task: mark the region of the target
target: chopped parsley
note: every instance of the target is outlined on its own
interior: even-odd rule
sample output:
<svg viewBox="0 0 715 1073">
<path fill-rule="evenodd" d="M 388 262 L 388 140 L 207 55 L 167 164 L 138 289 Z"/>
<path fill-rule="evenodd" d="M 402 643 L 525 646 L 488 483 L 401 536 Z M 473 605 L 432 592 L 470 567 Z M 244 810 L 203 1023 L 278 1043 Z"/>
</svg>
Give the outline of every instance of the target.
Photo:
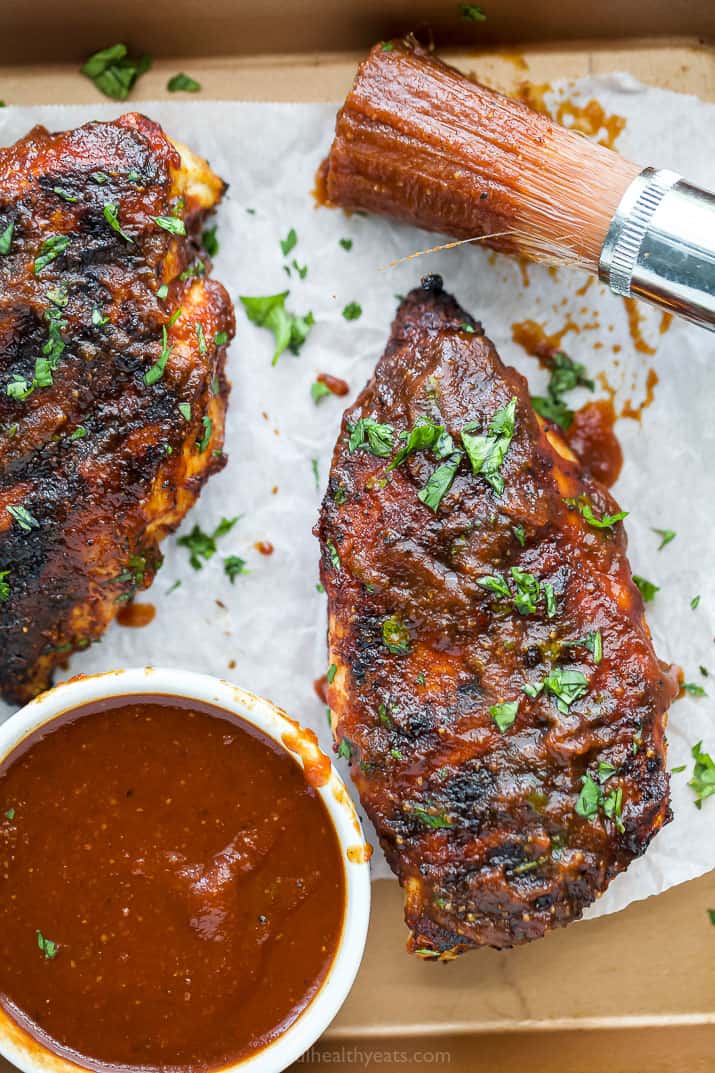
<svg viewBox="0 0 715 1073">
<path fill-rule="evenodd" d="M 174 235 L 182 236 L 186 236 L 186 230 L 184 222 L 180 217 L 174 216 L 159 215 L 153 218 L 154 222 L 161 228 Z"/>
<path fill-rule="evenodd" d="M 699 594 L 692 598 L 690 602 L 690 606 L 692 610 L 696 610 L 700 603 L 701 598 Z"/>
<path fill-rule="evenodd" d="M 182 417 L 188 422 L 191 420 L 192 414 L 192 409 L 191 404 L 183 402 L 178 404 L 178 409 Z"/>
<path fill-rule="evenodd" d="M 67 203 L 76 203 L 79 199 L 63 188 L 59 186 L 56 186 L 52 188 L 53 193 L 55 194 Z"/>
<path fill-rule="evenodd" d="M 345 305 L 342 311 L 342 315 L 346 321 L 353 321 L 359 319 L 362 314 L 362 308 L 359 303 L 352 301 Z"/>
<path fill-rule="evenodd" d="M 475 435 L 473 430 L 478 426 L 474 423 L 465 426 L 461 431 L 461 439 L 475 475 L 481 474 L 498 495 L 504 490 L 504 481 L 500 471 L 514 434 L 517 399 L 513 397 L 506 407 L 496 411 L 489 424 L 487 434 Z"/>
<path fill-rule="evenodd" d="M 689 682 L 684 682 L 681 687 L 684 692 L 690 695 L 699 697 L 706 696 L 707 692 L 702 686 L 697 683 Z"/>
<path fill-rule="evenodd" d="M 188 549 L 190 556 L 190 564 L 194 570 L 201 570 L 204 564 L 201 560 L 208 561 L 217 551 L 217 540 L 228 533 L 234 526 L 239 519 L 240 514 L 229 519 L 223 517 L 219 524 L 211 534 L 204 532 L 198 524 L 194 525 L 190 533 L 178 538 L 177 544 Z"/>
<path fill-rule="evenodd" d="M 513 565 L 511 569 L 511 574 L 514 581 L 516 591 L 513 599 L 516 610 L 523 615 L 534 613 L 540 596 L 540 584 L 537 578 Z M 553 601 L 553 588 L 551 592 Z"/>
<path fill-rule="evenodd" d="M 207 351 L 207 346 L 203 326 L 201 322 L 197 322 L 195 325 L 195 333 L 197 337 L 199 354 L 205 355 Z"/>
<path fill-rule="evenodd" d="M 696 795 L 695 805 L 699 810 L 702 806 L 702 802 L 707 798 L 715 794 L 715 762 L 712 757 L 701 749 L 702 740 L 692 747 L 691 754 L 695 762 L 692 779 L 687 783 Z"/>
<path fill-rule="evenodd" d="M 85 427 L 79 424 L 72 432 L 69 437 L 69 441 L 75 441 L 87 437 L 87 431 Z"/>
<path fill-rule="evenodd" d="M 633 581 L 640 592 L 645 602 L 651 602 L 660 590 L 660 587 L 648 580 L 638 575 L 634 574 Z"/>
<path fill-rule="evenodd" d="M 227 331 L 223 330 L 216 333 L 214 337 L 214 343 L 217 347 L 221 347 L 227 344 L 228 340 L 228 335 Z"/>
<path fill-rule="evenodd" d="M 302 316 L 288 311 L 285 306 L 285 301 L 290 292 L 286 291 L 274 295 L 259 297 L 239 296 L 249 320 L 258 327 L 264 327 L 274 333 L 275 347 L 272 362 L 274 366 L 285 350 L 289 349 L 294 355 L 298 355 L 301 347 L 305 342 L 311 329 L 315 322 L 312 312 Z"/>
<path fill-rule="evenodd" d="M 163 300 L 167 297 L 169 288 L 167 284 L 162 284 L 158 289 L 156 293 L 156 297 L 161 300 Z"/>
<path fill-rule="evenodd" d="M 41 931 L 37 929 L 36 936 L 37 944 L 38 948 L 42 953 L 46 959 L 50 960 L 54 959 L 57 955 L 59 947 L 56 942 L 45 937 Z"/>
<path fill-rule="evenodd" d="M 526 536 L 525 530 L 522 525 L 518 525 L 513 527 L 512 532 L 515 538 L 522 548 L 525 546 Z"/>
<path fill-rule="evenodd" d="M 331 540 L 327 540 L 326 545 L 330 561 L 335 570 L 341 570 L 341 564 L 340 557 L 334 542 Z"/>
<path fill-rule="evenodd" d="M 598 772 L 598 783 L 603 784 L 617 772 L 617 768 L 608 762 L 599 761 L 597 770 Z"/>
<path fill-rule="evenodd" d="M 0 234 L 0 255 L 5 255 L 9 254 L 11 248 L 14 230 L 14 221 L 11 221 Z"/>
<path fill-rule="evenodd" d="M 582 364 L 575 362 L 564 353 L 559 351 L 554 353 L 550 358 L 551 372 L 546 397 L 536 396 L 532 398 L 532 404 L 539 415 L 546 420 L 557 424 L 567 432 L 573 422 L 573 412 L 563 400 L 563 394 L 579 386 L 587 387 L 592 392 L 595 388 L 594 382 L 586 376 L 586 369 Z"/>
<path fill-rule="evenodd" d="M 559 711 L 566 714 L 573 703 L 588 692 L 588 681 L 581 671 L 559 668 L 554 668 L 543 681 L 543 688 L 556 698 L 556 704 Z"/>
<path fill-rule="evenodd" d="M 310 390 L 311 398 L 316 405 L 326 397 L 332 394 L 330 390 L 322 381 L 316 380 L 311 386 Z"/>
<path fill-rule="evenodd" d="M 218 254 L 220 246 L 217 236 L 217 225 L 213 225 L 202 232 L 202 244 L 209 256 L 213 257 Z"/>
<path fill-rule="evenodd" d="M 11 573 L 10 569 L 0 571 L 0 602 L 5 602 L 9 599 L 11 591 L 9 583 L 5 580 Z"/>
<path fill-rule="evenodd" d="M 200 91 L 202 87 L 200 83 L 191 77 L 182 72 L 180 72 L 169 79 L 167 83 L 167 90 L 170 92 L 184 92 L 195 93 Z"/>
<path fill-rule="evenodd" d="M 506 731 L 515 721 L 519 706 L 519 700 L 512 702 L 506 702 L 489 707 L 489 714 L 501 732 Z"/>
<path fill-rule="evenodd" d="M 382 632 L 383 642 L 389 651 L 394 654 L 405 654 L 409 653 L 411 645 L 410 634 L 407 627 L 397 615 L 393 615 L 383 621 L 382 628 Z"/>
<path fill-rule="evenodd" d="M 16 814 L 16 810 L 11 807 L 4 812 L 4 817 L 8 820 L 12 822 L 14 819 Z"/>
<path fill-rule="evenodd" d="M 594 663 L 599 664 L 603 657 L 603 650 L 602 635 L 600 629 L 589 632 L 585 637 L 570 641 L 565 641 L 560 643 L 565 647 L 585 646 L 593 655 Z"/>
<path fill-rule="evenodd" d="M 430 829 L 441 829 L 453 827 L 452 821 L 443 813 L 436 813 L 418 804 L 413 804 L 409 807 L 409 811 L 426 827 Z"/>
<path fill-rule="evenodd" d="M 110 319 L 108 315 L 103 315 L 101 311 L 97 306 L 93 306 L 91 317 L 92 324 L 96 327 L 102 327 L 109 323 Z"/>
<path fill-rule="evenodd" d="M 381 424 L 371 417 L 362 417 L 353 425 L 348 425 L 349 436 L 348 443 L 349 450 L 352 454 L 355 450 L 364 449 L 377 457 L 388 458 L 394 446 L 394 429 L 389 424 Z"/>
<path fill-rule="evenodd" d="M 129 57 L 127 46 L 121 42 L 92 54 L 79 70 L 90 79 L 99 91 L 109 98 L 117 100 L 125 100 L 137 79 L 151 67 L 152 59 L 147 53 L 136 59 Z"/>
<path fill-rule="evenodd" d="M 481 7 L 476 5 L 464 3 L 459 3 L 458 10 L 460 15 L 465 21 L 480 22 L 486 21 L 487 17 L 485 13 Z"/>
<path fill-rule="evenodd" d="M 328 669 L 326 673 L 326 679 L 329 685 L 333 683 L 337 671 L 337 667 L 335 664 L 331 664 Z"/>
<path fill-rule="evenodd" d="M 582 787 L 575 806 L 575 811 L 584 818 L 593 819 L 601 808 L 605 816 L 614 822 L 619 832 L 623 833 L 624 827 L 621 820 L 623 791 L 620 787 L 605 794 L 598 783 L 587 772 L 582 778 Z"/>
<path fill-rule="evenodd" d="M 350 761 L 350 744 L 344 737 L 341 741 L 337 751 L 337 757 Z"/>
<path fill-rule="evenodd" d="M 461 451 L 457 451 L 444 463 L 433 471 L 424 488 L 418 492 L 418 497 L 433 513 L 437 511 L 443 497 L 450 489 L 464 455 Z"/>
<path fill-rule="evenodd" d="M 474 334 L 476 331 L 475 327 L 467 322 L 462 322 L 459 326 L 459 330 L 460 330 L 468 334 Z"/>
<path fill-rule="evenodd" d="M 91 174 L 91 178 L 96 184 L 101 185 L 106 184 L 109 180 L 109 176 L 105 172 L 101 171 L 96 171 Z"/>
<path fill-rule="evenodd" d="M 133 243 L 133 239 L 122 229 L 118 219 L 118 207 L 116 203 L 108 202 L 103 205 L 103 212 L 105 219 L 112 229 L 120 235 L 123 239 L 129 243 Z"/>
<path fill-rule="evenodd" d="M 298 240 L 297 233 L 294 228 L 291 228 L 288 233 L 285 239 L 280 240 L 280 245 L 283 256 L 288 256 L 291 251 L 296 247 Z"/>
<path fill-rule="evenodd" d="M 543 582 L 543 589 L 545 598 L 547 617 L 552 619 L 556 614 L 556 599 L 553 585 L 548 582 Z"/>
<path fill-rule="evenodd" d="M 33 269 L 35 274 L 38 274 L 67 249 L 70 240 L 68 236 L 60 235 L 53 235 L 44 240 L 41 246 L 39 255 L 35 258 Z"/>
<path fill-rule="evenodd" d="M 16 523 L 20 529 L 26 532 L 30 532 L 31 530 L 40 528 L 40 522 L 23 506 L 10 505 L 6 507 L 6 511 Z"/>
<path fill-rule="evenodd" d="M 440 458 L 445 458 L 453 452 L 454 448 L 452 438 L 446 431 L 444 425 L 436 425 L 428 421 L 424 421 L 415 426 L 409 433 L 401 433 L 401 438 L 406 438 L 405 444 L 398 452 L 388 467 L 388 472 L 400 466 L 405 459 L 415 452 L 420 451 L 432 450 Z"/>
<path fill-rule="evenodd" d="M 565 498 L 564 501 L 568 507 L 577 509 L 591 527 L 602 529 L 610 529 L 614 527 L 617 522 L 621 521 L 627 517 L 630 512 L 622 511 L 612 515 L 605 513 L 600 519 L 595 516 L 593 512 L 592 505 L 586 496 L 581 496 L 577 498 Z"/>
<path fill-rule="evenodd" d="M 661 550 L 668 544 L 675 539 L 677 534 L 674 530 L 666 529 L 652 528 L 652 531 L 658 535 L 661 539 L 657 550 Z"/>
<path fill-rule="evenodd" d="M 487 575 L 477 579 L 476 583 L 495 595 L 510 599 L 511 593 L 508 584 L 502 574 Z"/>
<path fill-rule="evenodd" d="M 213 425 L 210 416 L 204 415 L 202 419 L 203 432 L 201 438 L 196 443 L 196 447 L 199 452 L 202 453 L 207 449 L 211 438 Z"/>
<path fill-rule="evenodd" d="M 302 266 L 298 264 L 297 260 L 293 259 L 291 263 L 292 268 L 296 271 L 300 279 L 303 280 L 307 277 L 308 272 L 308 268 L 307 264 Z"/>
<path fill-rule="evenodd" d="M 242 558 L 236 555 L 232 555 L 224 558 L 224 571 L 233 585 L 237 576 L 251 573 L 246 567 L 246 561 Z"/>
<path fill-rule="evenodd" d="M 345 250 L 349 252 L 353 246 L 353 240 L 350 238 L 339 238 L 339 245 Z"/>
<path fill-rule="evenodd" d="M 167 329 L 165 325 L 162 326 L 162 350 L 159 358 L 147 371 L 144 375 L 143 379 L 145 386 L 151 386 L 162 379 L 169 358 L 171 354 L 172 348 L 168 343 Z"/>
</svg>

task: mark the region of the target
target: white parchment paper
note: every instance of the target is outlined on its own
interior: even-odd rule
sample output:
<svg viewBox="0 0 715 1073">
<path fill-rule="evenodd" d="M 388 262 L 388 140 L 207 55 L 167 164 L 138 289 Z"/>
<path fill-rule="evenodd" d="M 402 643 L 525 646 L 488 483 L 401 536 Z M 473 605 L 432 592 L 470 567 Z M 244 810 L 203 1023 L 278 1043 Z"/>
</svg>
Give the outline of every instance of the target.
<svg viewBox="0 0 715 1073">
<path fill-rule="evenodd" d="M 703 685 L 711 696 L 676 701 L 669 720 L 669 765 L 688 765 L 671 779 L 675 820 L 656 838 L 648 853 L 613 884 L 591 913 L 608 913 L 715 867 L 715 798 L 698 811 L 686 782 L 692 772 L 691 745 L 700 740 L 715 754 L 715 576 L 713 564 L 715 509 L 715 336 L 679 322 L 661 336 L 659 313 L 643 308 L 642 334 L 658 351 L 652 358 L 633 349 L 623 304 L 595 283 L 580 295 L 585 276 L 530 267 L 527 286 L 517 263 L 470 246 L 384 269 L 388 262 L 436 243 L 433 236 L 375 219 L 315 208 L 311 193 L 316 166 L 329 147 L 335 115 L 334 106 L 180 101 L 140 105 L 174 136 L 205 156 L 231 187 L 218 215 L 220 247 L 214 269 L 237 303 L 238 330 L 228 365 L 233 387 L 227 427 L 228 467 L 208 484 L 182 528 L 184 534 L 196 523 L 211 531 L 223 516 L 243 515 L 199 574 L 173 536 L 164 543 L 165 564 L 151 590 L 140 598 L 156 604 L 156 619 L 144 630 L 111 626 L 102 643 L 73 658 L 69 674 L 151 663 L 188 668 L 224 676 L 270 698 L 317 731 L 326 750 L 332 747 L 324 709 L 312 684 L 325 670 L 325 597 L 316 591 L 318 546 L 312 534 L 343 407 L 362 388 L 386 342 L 398 292 L 404 293 L 426 272 L 439 272 L 464 306 L 481 320 L 503 357 L 527 375 L 535 392 L 543 393 L 546 376 L 511 338 L 511 323 L 531 318 L 558 332 L 569 317 L 583 330 L 565 335 L 562 347 L 593 374 L 603 369 L 617 390 L 617 404 L 644 398 L 646 371 L 654 366 L 660 381 L 640 423 L 623 419 L 617 427 L 626 460 L 614 494 L 630 515 L 627 521 L 632 569 L 661 586 L 648 614 L 659 656 L 683 665 L 687 679 Z M 578 91 L 628 119 L 618 150 L 640 163 L 677 168 L 692 180 L 715 188 L 715 108 L 690 97 L 641 86 L 625 75 L 580 82 Z M 289 309 L 313 313 L 317 322 L 299 358 L 285 354 L 272 369 L 273 337 L 247 322 L 237 296 L 270 294 L 290 288 Z M 98 102 L 91 106 L 0 109 L 0 144 L 9 144 L 39 121 L 54 130 L 119 115 L 125 108 Z M 309 389 L 318 372 L 328 372 L 348 380 L 351 395 L 314 404 Z M 251 572 L 230 585 L 221 560 L 229 553 L 245 557 Z M 678 537 L 660 552 L 652 527 L 675 529 Z M 285 261 L 278 242 L 295 227 L 299 243 Z M 348 323 L 340 311 L 351 300 L 363 306 L 361 319 Z M 283 272 L 293 257 L 309 271 L 304 281 Z M 253 544 L 264 539 L 275 545 L 272 557 L 259 555 Z M 376 877 L 388 872 L 379 850 L 373 859 Z M 338 244 L 341 237 L 353 239 L 349 253 Z M 0 704 L 0 719 L 12 713 Z M 587 398 L 574 393 L 573 406 Z"/>
</svg>

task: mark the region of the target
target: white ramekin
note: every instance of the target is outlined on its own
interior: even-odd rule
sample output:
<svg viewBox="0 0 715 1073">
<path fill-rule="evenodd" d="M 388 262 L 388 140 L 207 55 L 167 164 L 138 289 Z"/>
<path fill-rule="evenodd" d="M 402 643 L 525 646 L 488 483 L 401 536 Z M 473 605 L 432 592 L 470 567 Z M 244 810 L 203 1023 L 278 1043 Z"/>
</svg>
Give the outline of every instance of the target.
<svg viewBox="0 0 715 1073">
<path fill-rule="evenodd" d="M 68 711 L 105 698 L 155 694 L 181 697 L 214 705 L 236 715 L 266 734 L 292 754 L 302 766 L 325 763 L 312 734 L 300 730 L 296 723 L 273 704 L 224 680 L 183 670 L 146 667 L 73 678 L 36 698 L 0 726 L 0 764 L 27 736 Z M 295 1022 L 263 1050 L 223 1069 L 226 1073 L 279 1073 L 309 1049 L 334 1018 L 349 993 L 362 958 L 368 927 L 370 900 L 370 880 L 368 854 L 358 818 L 343 781 L 331 764 L 329 779 L 318 791 L 331 818 L 342 849 L 346 886 L 346 902 L 342 936 L 331 968 L 317 994 Z M 43 1046 L 0 1008 L 0 1054 L 26 1073 L 77 1073 L 78 1066 Z"/>
</svg>

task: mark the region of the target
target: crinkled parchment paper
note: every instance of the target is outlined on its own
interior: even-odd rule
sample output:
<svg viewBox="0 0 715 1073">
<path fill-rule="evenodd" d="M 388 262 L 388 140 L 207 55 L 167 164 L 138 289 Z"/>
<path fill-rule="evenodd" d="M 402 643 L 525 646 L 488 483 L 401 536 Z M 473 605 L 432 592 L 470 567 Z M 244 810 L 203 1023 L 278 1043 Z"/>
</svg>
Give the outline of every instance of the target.
<svg viewBox="0 0 715 1073">
<path fill-rule="evenodd" d="M 715 489 L 715 335 L 678 322 L 661 336 L 659 312 L 643 309 L 642 334 L 658 351 L 653 357 L 634 350 L 622 302 L 596 284 L 578 295 L 586 277 L 562 270 L 555 279 L 545 269 L 529 267 L 527 286 L 517 263 L 468 246 L 385 269 L 386 263 L 433 244 L 436 238 L 386 221 L 315 208 L 311 193 L 315 168 L 329 146 L 336 108 L 320 105 L 206 103 L 181 100 L 140 106 L 172 135 L 204 155 L 231 186 L 218 215 L 220 244 L 214 270 L 237 303 L 238 330 L 228 363 L 233 386 L 227 429 L 228 467 L 209 483 L 181 531 L 187 533 L 196 522 L 210 531 L 223 516 L 243 515 L 199 574 L 173 536 L 164 543 L 165 563 L 151 590 L 139 598 L 156 604 L 156 619 L 144 630 L 111 626 L 102 643 L 71 659 L 71 674 L 149 663 L 183 667 L 225 676 L 279 703 L 300 721 L 315 728 L 326 750 L 332 746 L 324 708 L 312 685 L 325 672 L 325 597 L 316 591 L 318 547 L 312 533 L 343 406 L 362 388 L 385 344 L 396 301 L 424 273 L 438 271 L 465 307 L 482 320 L 503 358 L 527 374 L 534 391 L 542 394 L 547 375 L 511 339 L 511 323 L 532 318 L 557 332 L 570 316 L 583 330 L 565 335 L 563 349 L 594 373 L 604 369 L 620 403 L 644 398 L 646 372 L 653 366 L 659 378 L 653 404 L 643 412 L 642 421 L 621 420 L 617 428 L 626 460 L 614 494 L 626 510 L 632 569 L 661 586 L 647 613 L 659 656 L 683 665 L 687 680 L 702 684 L 711 696 L 685 698 L 674 703 L 669 724 L 669 765 L 688 765 L 672 778 L 674 819 L 643 857 L 615 882 L 592 912 L 608 913 L 715 867 L 715 798 L 698 811 L 687 782 L 692 770 L 690 747 L 701 738 L 715 754 L 715 680 L 700 676 L 700 664 L 714 674 L 715 580 L 712 557 Z M 584 99 L 596 94 L 607 111 L 629 119 L 618 150 L 643 163 L 677 168 L 692 180 L 715 187 L 715 107 L 689 97 L 640 86 L 624 75 L 579 83 Z M 290 288 L 289 309 L 313 312 L 317 322 L 299 358 L 287 353 L 271 368 L 272 336 L 247 322 L 237 296 L 269 294 Z M 99 103 L 89 106 L 0 109 L 0 142 L 8 145 L 38 121 L 54 130 L 120 114 L 121 107 Z M 351 386 L 348 400 L 330 397 L 315 406 L 309 387 L 321 370 L 345 378 Z M 289 258 L 309 267 L 305 280 L 286 276 L 279 241 L 293 226 L 300 240 Z M 230 584 L 221 566 L 228 553 L 245 557 L 251 572 Z M 675 529 L 678 537 L 661 551 L 651 527 Z M 350 300 L 362 304 L 362 318 L 348 323 L 341 311 Z M 263 556 L 253 546 L 262 539 L 275 545 L 272 557 Z M 376 877 L 388 873 L 379 851 L 373 859 Z M 341 236 L 354 240 L 349 253 L 338 244 Z"/>
</svg>

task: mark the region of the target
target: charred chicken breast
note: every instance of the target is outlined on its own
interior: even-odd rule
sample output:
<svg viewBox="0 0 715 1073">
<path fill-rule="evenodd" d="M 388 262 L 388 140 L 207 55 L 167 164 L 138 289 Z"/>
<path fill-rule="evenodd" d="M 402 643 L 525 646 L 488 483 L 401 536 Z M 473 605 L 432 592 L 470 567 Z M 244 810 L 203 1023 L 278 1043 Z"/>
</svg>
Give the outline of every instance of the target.
<svg viewBox="0 0 715 1073">
<path fill-rule="evenodd" d="M 536 417 L 523 376 L 504 366 L 480 327 L 431 276 L 400 305 L 388 345 L 368 385 L 344 417 L 317 531 L 322 546 L 321 575 L 328 596 L 330 664 L 328 695 L 337 749 L 350 760 L 351 773 L 390 864 L 405 888 L 410 950 L 427 958 L 448 958 L 474 946 L 506 947 L 532 940 L 575 919 L 646 846 L 670 816 L 664 733 L 666 711 L 677 690 L 675 674 L 655 657 L 640 598 L 628 564 L 622 513 L 606 490 L 586 475 L 557 430 Z"/>
<path fill-rule="evenodd" d="M 222 467 L 223 424 L 229 387 L 224 374 L 225 351 L 234 331 L 233 311 L 225 288 L 206 276 L 211 265 L 201 246 L 202 222 L 223 195 L 223 183 L 200 158 L 170 140 L 155 122 L 131 113 L 112 123 L 95 123 L 54 135 L 39 126 L 0 156 L 0 688 L 5 699 L 22 703 L 49 685 L 55 664 L 100 636 L 120 605 L 150 583 L 161 560 L 159 541 L 179 524 L 209 475 Z"/>
</svg>

